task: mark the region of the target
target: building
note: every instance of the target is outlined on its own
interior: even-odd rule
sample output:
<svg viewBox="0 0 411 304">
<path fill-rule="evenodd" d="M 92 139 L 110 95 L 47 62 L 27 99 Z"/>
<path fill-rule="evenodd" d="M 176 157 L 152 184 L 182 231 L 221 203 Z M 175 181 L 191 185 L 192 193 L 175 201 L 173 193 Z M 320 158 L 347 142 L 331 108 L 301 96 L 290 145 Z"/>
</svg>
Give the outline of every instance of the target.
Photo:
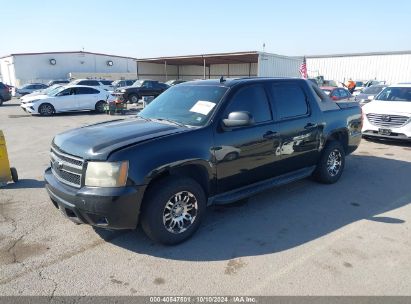
<svg viewBox="0 0 411 304">
<path fill-rule="evenodd" d="M 19 87 L 25 83 L 34 82 L 45 83 L 53 79 L 66 79 L 70 77 L 70 74 L 84 75 L 98 75 L 102 78 L 109 77 L 115 74 L 120 74 L 133 75 L 136 79 L 136 68 L 135 58 L 79 51 L 73 52 L 58 52 L 36 53 L 27 53 L 13 54 L 6 56 L 0 58 L 0 78 L 4 83 Z"/>
<path fill-rule="evenodd" d="M 181 79 L 186 80 L 219 78 L 222 76 L 227 78 L 244 77 L 300 77 L 299 70 L 302 60 L 302 58 L 284 56 L 262 52 L 253 51 L 249 52 L 224 53 L 181 56 L 137 59 L 137 73 L 139 79 L 152 79 L 161 81 L 165 81 L 173 79 Z"/>
<path fill-rule="evenodd" d="M 411 81 L 411 51 L 401 51 L 397 52 L 381 52 L 331 55 L 307 56 L 307 68 L 309 77 L 324 76 L 324 79 L 336 80 L 344 82 L 351 78 L 354 80 L 376 80 L 385 81 L 388 83 L 407 82 Z"/>
</svg>

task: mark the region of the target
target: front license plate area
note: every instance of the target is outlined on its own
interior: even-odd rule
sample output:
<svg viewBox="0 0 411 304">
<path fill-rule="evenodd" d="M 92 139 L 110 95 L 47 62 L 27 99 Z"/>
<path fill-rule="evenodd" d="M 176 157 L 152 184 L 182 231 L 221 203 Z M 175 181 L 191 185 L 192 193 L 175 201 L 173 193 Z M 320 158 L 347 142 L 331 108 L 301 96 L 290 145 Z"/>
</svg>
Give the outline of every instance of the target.
<svg viewBox="0 0 411 304">
<path fill-rule="evenodd" d="M 386 136 L 391 135 L 392 131 L 389 129 L 383 128 L 379 128 L 378 132 L 380 135 L 384 135 Z"/>
</svg>

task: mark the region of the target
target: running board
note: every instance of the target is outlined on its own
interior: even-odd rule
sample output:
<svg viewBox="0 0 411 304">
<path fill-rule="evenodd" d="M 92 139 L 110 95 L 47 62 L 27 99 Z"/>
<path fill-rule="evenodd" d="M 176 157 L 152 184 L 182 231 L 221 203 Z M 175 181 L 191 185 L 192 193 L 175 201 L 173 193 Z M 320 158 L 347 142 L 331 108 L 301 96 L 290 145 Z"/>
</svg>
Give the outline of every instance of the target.
<svg viewBox="0 0 411 304">
<path fill-rule="evenodd" d="M 271 179 L 266 180 L 246 186 L 227 192 L 210 197 L 208 201 L 208 205 L 220 205 L 232 203 L 259 193 L 270 189 L 276 187 L 296 181 L 310 176 L 315 170 L 315 166 L 312 166 L 294 171 Z"/>
</svg>

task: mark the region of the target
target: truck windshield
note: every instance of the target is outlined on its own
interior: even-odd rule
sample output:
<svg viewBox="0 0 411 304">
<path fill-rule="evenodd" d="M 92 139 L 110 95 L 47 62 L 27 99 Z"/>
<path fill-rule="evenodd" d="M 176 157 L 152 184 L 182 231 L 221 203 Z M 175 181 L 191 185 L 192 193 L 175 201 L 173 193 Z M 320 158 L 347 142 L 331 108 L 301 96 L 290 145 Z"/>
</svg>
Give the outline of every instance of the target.
<svg viewBox="0 0 411 304">
<path fill-rule="evenodd" d="M 375 99 L 375 100 L 384 101 L 390 101 L 407 102 L 411 102 L 411 87 L 386 87 Z"/>
<path fill-rule="evenodd" d="M 172 87 L 160 95 L 149 104 L 144 110 L 139 113 L 139 117 L 150 119 L 164 119 L 174 121 L 174 122 L 190 126 L 202 126 L 206 124 L 220 101 L 228 89 L 227 87 L 217 86 L 201 86 L 188 85 L 184 86 L 178 86 Z"/>
</svg>

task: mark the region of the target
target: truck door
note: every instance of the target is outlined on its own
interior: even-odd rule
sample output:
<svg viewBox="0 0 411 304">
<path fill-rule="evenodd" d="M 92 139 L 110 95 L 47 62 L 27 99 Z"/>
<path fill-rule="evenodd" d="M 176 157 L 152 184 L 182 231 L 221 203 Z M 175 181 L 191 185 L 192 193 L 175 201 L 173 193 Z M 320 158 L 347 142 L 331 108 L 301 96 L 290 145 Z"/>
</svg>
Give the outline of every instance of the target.
<svg viewBox="0 0 411 304">
<path fill-rule="evenodd" d="M 271 107 L 267 97 L 267 93 L 263 85 L 258 84 L 241 87 L 229 100 L 220 118 L 224 119 L 228 117 L 229 113 L 241 111 L 245 111 L 250 113 L 255 121 L 252 125 L 225 130 L 219 126 L 215 135 L 215 145 L 213 149 L 217 170 L 218 184 L 218 192 L 225 192 L 239 187 L 248 185 L 271 177 L 275 175 L 274 164 L 277 157 L 274 152 L 278 146 L 278 139 L 276 135 L 278 131 L 278 126 L 273 120 Z"/>
<path fill-rule="evenodd" d="M 320 138 L 318 120 L 317 108 L 312 108 L 309 101 L 308 94 L 302 86 L 296 81 L 278 82 L 270 84 L 271 94 L 279 124 L 279 134 L 281 138 L 281 143 L 277 154 L 281 156 L 281 171 L 284 173 L 314 165 L 317 163 L 319 155 L 318 149 L 320 144 Z"/>
</svg>

